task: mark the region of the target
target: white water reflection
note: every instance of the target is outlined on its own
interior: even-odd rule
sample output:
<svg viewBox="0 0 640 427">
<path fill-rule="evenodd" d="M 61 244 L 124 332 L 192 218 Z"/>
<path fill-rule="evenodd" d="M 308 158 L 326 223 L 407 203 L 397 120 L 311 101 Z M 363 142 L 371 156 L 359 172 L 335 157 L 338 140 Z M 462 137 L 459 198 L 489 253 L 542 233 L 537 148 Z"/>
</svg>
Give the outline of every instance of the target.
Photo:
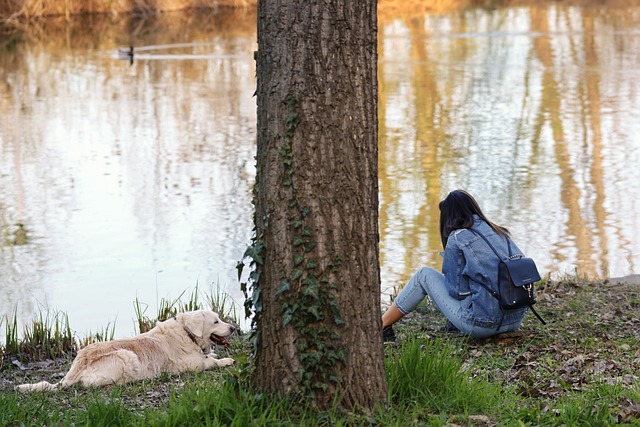
<svg viewBox="0 0 640 427">
<path fill-rule="evenodd" d="M 39 310 L 53 309 L 67 312 L 75 330 L 98 331 L 110 322 L 121 336 L 133 332 L 134 299 L 150 305 L 148 315 L 154 316 L 159 298 L 175 299 L 187 289 L 186 298 L 196 286 L 207 293 L 226 292 L 241 306 L 242 300 L 234 270 L 251 234 L 251 188 L 254 173 L 255 129 L 254 74 L 252 57 L 253 39 L 247 39 L 242 43 L 222 43 L 212 49 L 230 53 L 182 66 L 166 62 L 126 64 L 115 60 L 101 50 L 54 53 L 37 47 L 26 50 L 21 72 L 6 77 L 10 90 L 2 93 L 2 117 L 0 210 L 4 224 L 26 224 L 27 245 L 0 246 L 2 258 L 2 313 L 8 313 L 17 305 L 22 322 Z"/>
<path fill-rule="evenodd" d="M 118 337 L 133 334 L 134 299 L 149 304 L 152 317 L 159 298 L 173 299 L 197 286 L 207 292 L 214 283 L 243 305 L 235 268 L 251 236 L 252 222 L 251 188 L 254 178 L 255 132 L 255 14 L 218 20 L 223 23 L 192 34 L 197 25 L 158 24 L 160 31 L 135 33 L 107 28 L 84 39 L 48 36 L 45 40 L 25 40 L 0 52 L 0 315 L 17 309 L 23 325 L 41 308 L 64 311 L 80 336 L 115 322 Z M 511 229 L 519 245 L 538 262 L 543 274 L 573 272 L 618 276 L 637 272 L 640 261 L 640 202 L 633 195 L 640 181 L 640 100 L 636 83 L 640 78 L 640 14 L 637 8 L 618 9 L 569 7 L 556 5 L 490 10 L 470 9 L 452 14 L 380 18 L 380 187 L 381 269 L 384 293 L 403 283 L 420 265 L 439 265 L 438 202 L 450 189 L 466 188 L 476 196 L 489 216 Z M 135 44 L 133 65 L 118 59 L 118 49 Z"/>
</svg>

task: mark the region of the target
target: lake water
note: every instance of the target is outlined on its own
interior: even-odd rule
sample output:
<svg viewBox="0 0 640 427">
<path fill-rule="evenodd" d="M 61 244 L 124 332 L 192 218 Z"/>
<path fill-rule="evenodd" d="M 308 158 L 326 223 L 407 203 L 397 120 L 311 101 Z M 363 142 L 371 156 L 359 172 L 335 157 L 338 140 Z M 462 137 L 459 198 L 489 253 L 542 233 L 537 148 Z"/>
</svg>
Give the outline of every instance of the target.
<svg viewBox="0 0 640 427">
<path fill-rule="evenodd" d="M 202 16 L 164 14 L 144 22 L 129 20 L 38 24 L 0 38 L 0 315 L 16 313 L 22 325 L 41 311 L 63 311 L 79 337 L 115 325 L 117 337 L 134 334 L 134 300 L 140 301 L 152 317 L 160 299 L 187 298 L 196 288 L 208 294 L 224 292 L 237 302 L 239 315 L 243 301 L 235 267 L 251 238 L 256 116 L 254 52 L 256 48 L 255 10 L 240 10 Z M 618 276 L 640 272 L 640 203 L 637 195 L 640 179 L 640 9 L 638 5 L 580 7 L 555 3 L 528 7 L 452 10 L 434 14 L 393 10 L 381 11 L 379 22 L 379 160 L 382 302 L 421 265 L 439 265 L 438 202 L 451 190 L 462 187 L 474 194 L 490 219 L 509 228 L 521 248 L 536 260 L 542 273 L 555 278 L 576 272 L 593 277 Z M 132 45 L 136 48 L 133 64 L 118 58 L 118 49 Z"/>
</svg>

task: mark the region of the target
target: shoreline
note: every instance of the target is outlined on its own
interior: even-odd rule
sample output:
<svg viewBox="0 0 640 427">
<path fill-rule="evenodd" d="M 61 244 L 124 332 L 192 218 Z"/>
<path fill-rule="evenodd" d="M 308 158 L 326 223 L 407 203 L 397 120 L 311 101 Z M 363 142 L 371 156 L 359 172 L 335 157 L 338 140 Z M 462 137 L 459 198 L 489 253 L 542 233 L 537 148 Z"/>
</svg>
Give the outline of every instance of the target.
<svg viewBox="0 0 640 427">
<path fill-rule="evenodd" d="M 614 284 L 632 284 L 636 285 L 640 284 L 640 274 L 632 274 L 624 276 L 610 278 L 608 279 L 604 279 L 605 283 Z"/>
<path fill-rule="evenodd" d="M 542 282 L 538 284 L 538 292 L 542 293 L 546 293 L 548 289 L 560 286 L 568 282 L 582 285 L 593 286 L 603 285 L 606 286 L 635 286 L 640 285 L 640 274 L 629 274 L 629 275 L 607 278 L 586 278 L 572 277 L 550 280 L 541 286 Z M 40 313 L 40 320 L 45 319 L 43 325 L 37 324 L 38 330 L 44 330 L 48 327 L 54 327 L 67 332 L 70 336 L 65 336 L 57 337 L 61 340 L 74 341 L 73 348 L 81 348 L 90 343 L 96 341 L 109 340 L 114 338 L 108 338 L 109 332 L 108 327 L 96 333 L 90 332 L 83 338 L 69 328 L 67 324 L 48 324 L 49 317 L 49 313 L 44 317 Z M 26 354 L 14 354 L 13 349 L 0 344 L 0 372 L 2 369 L 2 361 L 13 356 L 20 358 Z M 145 317 L 132 320 L 146 323 L 148 328 L 152 328 L 156 321 Z M 32 354 L 25 357 L 32 362 L 39 360 L 48 360 L 48 358 L 42 358 L 42 353 L 38 356 Z M 239 321 L 228 314 L 223 307 L 222 311 L 229 320 L 227 320 L 237 325 Z M 25 344 L 24 338 L 13 337 L 14 340 L 13 344 L 19 346 Z M 1 319 L 0 325 L 6 326 L 11 324 L 9 318 Z M 62 312 L 56 312 L 53 317 L 55 318 Z M 240 329 L 241 334 L 248 332 Z M 381 308 L 385 307 L 382 300 Z"/>
</svg>

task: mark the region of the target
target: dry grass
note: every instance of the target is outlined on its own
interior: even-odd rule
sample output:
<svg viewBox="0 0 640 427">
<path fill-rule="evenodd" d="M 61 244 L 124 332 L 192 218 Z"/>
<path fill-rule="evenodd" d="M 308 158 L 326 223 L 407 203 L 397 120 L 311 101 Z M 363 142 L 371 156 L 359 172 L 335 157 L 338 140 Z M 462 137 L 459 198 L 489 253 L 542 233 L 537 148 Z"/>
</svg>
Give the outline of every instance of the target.
<svg viewBox="0 0 640 427">
<path fill-rule="evenodd" d="M 7 24 L 17 24 L 35 18 L 54 16 L 64 16 L 68 18 L 74 15 L 103 14 L 117 16 L 123 14 L 129 14 L 147 16 L 162 12 L 185 10 L 208 9 L 212 10 L 223 7 L 245 8 L 257 5 L 257 0 L 0 0 L 0 22 Z"/>
<path fill-rule="evenodd" d="M 216 39 L 229 40 L 240 38 L 255 38 L 255 29 L 256 16 L 255 9 L 224 8 L 220 10 L 203 13 L 192 13 L 188 11 L 180 11 L 149 16 L 141 16 L 130 14 L 112 20 L 106 15 L 89 15 L 75 16 L 68 19 L 60 17 L 35 18 L 28 21 L 17 21 L 11 25 L 0 26 L 0 48 L 11 49 L 7 44 L 18 43 L 23 47 L 40 51 L 45 51 L 49 54 L 63 54 L 71 50 L 107 50 L 130 45 L 137 46 L 143 44 L 147 45 L 210 41 L 214 35 Z M 5 67 L 16 65 L 0 64 Z"/>
<path fill-rule="evenodd" d="M 81 15 L 98 14 L 116 16 L 121 15 L 150 16 L 163 12 L 193 10 L 213 10 L 221 8 L 236 8 L 243 9 L 256 7 L 258 0 L 0 0 L 0 24 L 18 25 L 36 18 L 59 16 L 69 19 L 73 16 Z M 387 19 L 397 16 L 412 16 L 417 14 L 434 13 L 446 13 L 471 7 L 495 7 L 533 5 L 539 4 L 539 0 L 378 0 L 378 13 L 380 17 Z M 632 3 L 637 4 L 637 0 L 565 0 L 564 3 L 584 5 L 597 4 L 605 4 L 609 7 L 624 7 Z"/>
</svg>

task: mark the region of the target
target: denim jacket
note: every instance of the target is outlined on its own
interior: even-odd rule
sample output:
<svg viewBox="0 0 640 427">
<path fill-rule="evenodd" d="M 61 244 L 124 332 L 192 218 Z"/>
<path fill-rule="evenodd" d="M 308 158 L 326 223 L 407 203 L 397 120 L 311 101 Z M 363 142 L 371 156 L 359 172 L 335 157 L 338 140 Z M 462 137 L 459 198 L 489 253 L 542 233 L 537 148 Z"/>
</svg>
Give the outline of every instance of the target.
<svg viewBox="0 0 640 427">
<path fill-rule="evenodd" d="M 503 322 L 511 322 L 524 316 L 527 308 L 508 310 L 501 309 L 498 300 L 489 293 L 479 282 L 484 283 L 497 292 L 498 257 L 481 237 L 466 229 L 459 229 L 454 231 L 449 235 L 443 257 L 442 271 L 445 277 L 445 283 L 449 293 L 452 297 L 462 301 L 463 317 L 477 325 L 490 328 L 497 327 Z M 502 236 L 498 234 L 484 221 L 479 216 L 473 215 L 475 220 L 472 228 L 483 234 L 492 244 L 504 260 L 508 255 L 507 240 Z M 523 254 L 512 240 L 511 241 L 511 254 Z"/>
</svg>

